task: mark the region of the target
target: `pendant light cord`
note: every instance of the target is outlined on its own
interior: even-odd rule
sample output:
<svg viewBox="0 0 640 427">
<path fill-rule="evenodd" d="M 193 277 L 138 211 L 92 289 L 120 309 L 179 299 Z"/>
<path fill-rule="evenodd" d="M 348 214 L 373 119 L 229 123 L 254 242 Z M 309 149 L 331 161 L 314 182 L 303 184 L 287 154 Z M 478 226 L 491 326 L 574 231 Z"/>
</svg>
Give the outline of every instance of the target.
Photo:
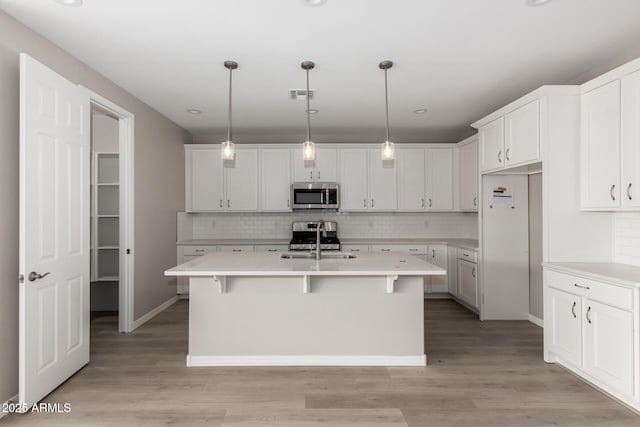
<svg viewBox="0 0 640 427">
<path fill-rule="evenodd" d="M 307 67 L 306 72 L 306 85 L 307 91 L 306 89 L 307 118 L 307 141 L 310 141 L 310 102 L 309 81 L 309 70 Z"/>
<path fill-rule="evenodd" d="M 231 141 L 232 133 L 231 129 L 232 123 L 232 75 L 233 69 L 229 67 L 229 93 L 228 114 L 228 132 L 227 141 Z"/>
<path fill-rule="evenodd" d="M 386 117 L 386 141 L 389 141 L 389 114 L 388 97 L 388 93 L 387 72 L 387 68 L 384 69 L 385 77 L 385 97 Z"/>
</svg>

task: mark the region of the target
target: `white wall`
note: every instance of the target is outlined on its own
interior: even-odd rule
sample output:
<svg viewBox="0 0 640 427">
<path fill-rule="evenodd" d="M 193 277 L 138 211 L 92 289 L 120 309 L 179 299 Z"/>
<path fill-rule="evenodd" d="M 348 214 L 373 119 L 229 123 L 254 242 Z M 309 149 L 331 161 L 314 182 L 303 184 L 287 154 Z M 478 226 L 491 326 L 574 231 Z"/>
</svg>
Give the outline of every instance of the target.
<svg viewBox="0 0 640 427">
<path fill-rule="evenodd" d="M 640 266 L 640 212 L 632 212 L 628 213 L 613 213 L 614 233 L 614 261 L 620 263 Z"/>
<path fill-rule="evenodd" d="M 72 56 L 30 30 L 0 10 L 0 288 L 0 403 L 18 393 L 18 223 L 19 75 L 19 52 L 25 52 L 73 82 L 81 84 L 122 107 L 135 115 L 135 246 L 133 254 L 135 258 L 135 297 L 134 317 L 139 318 L 175 294 L 175 280 L 169 281 L 162 275 L 165 269 L 175 265 L 176 212 L 184 209 L 184 156 L 183 144 L 192 142 L 190 134 Z"/>
<path fill-rule="evenodd" d="M 542 174 L 529 175 L 529 313 L 538 318 L 543 320 L 543 271 L 542 267 L 543 257 L 543 236 L 542 203 Z"/>
<path fill-rule="evenodd" d="M 307 221 L 320 219 L 338 222 L 338 237 L 345 238 L 459 238 L 477 239 L 477 214 L 473 213 L 337 213 L 321 212 L 317 213 L 205 213 L 193 214 L 192 228 L 193 233 L 191 238 L 208 239 L 220 238 L 225 239 L 261 239 L 276 238 L 289 239 L 291 235 L 291 222 L 296 221 Z"/>
</svg>

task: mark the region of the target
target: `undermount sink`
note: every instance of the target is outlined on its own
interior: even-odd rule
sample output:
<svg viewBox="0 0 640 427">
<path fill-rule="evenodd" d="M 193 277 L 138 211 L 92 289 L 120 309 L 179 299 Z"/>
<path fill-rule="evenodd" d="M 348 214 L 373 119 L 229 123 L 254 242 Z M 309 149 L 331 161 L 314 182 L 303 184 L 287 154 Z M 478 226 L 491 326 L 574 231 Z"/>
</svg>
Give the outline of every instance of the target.
<svg viewBox="0 0 640 427">
<path fill-rule="evenodd" d="M 321 252 L 321 259 L 352 259 L 357 257 L 354 254 L 346 252 Z M 281 258 L 288 259 L 315 259 L 315 253 L 311 252 L 289 252 L 281 254 Z"/>
</svg>

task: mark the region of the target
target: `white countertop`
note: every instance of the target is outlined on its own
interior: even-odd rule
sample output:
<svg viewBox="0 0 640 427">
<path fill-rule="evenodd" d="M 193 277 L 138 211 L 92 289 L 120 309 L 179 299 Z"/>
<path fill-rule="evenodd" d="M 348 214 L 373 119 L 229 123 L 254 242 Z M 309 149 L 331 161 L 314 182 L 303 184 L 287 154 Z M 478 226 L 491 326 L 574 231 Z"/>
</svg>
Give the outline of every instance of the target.
<svg viewBox="0 0 640 427">
<path fill-rule="evenodd" d="M 404 245 L 419 244 L 445 244 L 451 247 L 476 251 L 478 248 L 478 241 L 474 239 L 463 239 L 455 238 L 451 239 L 443 238 L 358 238 L 340 237 L 340 240 L 343 245 L 358 244 L 366 245 L 375 244 L 400 244 Z M 257 239 L 197 239 L 178 241 L 177 244 L 189 246 L 198 245 L 289 245 L 290 238 L 285 238 Z"/>
<path fill-rule="evenodd" d="M 561 272 L 579 275 L 586 278 L 616 283 L 632 287 L 640 288 L 640 267 L 625 264 L 611 263 L 596 263 L 574 262 L 562 263 L 551 262 L 547 263 L 543 263 L 543 267 L 549 268 Z"/>
<path fill-rule="evenodd" d="M 165 275 L 170 276 L 384 276 L 395 275 L 413 276 L 446 275 L 446 270 L 417 258 L 409 254 L 396 252 L 376 253 L 358 253 L 354 259 L 323 259 L 319 261 L 312 259 L 282 259 L 280 253 L 260 253 L 256 252 L 240 253 L 230 253 L 217 252 L 207 254 L 165 271 Z"/>
</svg>

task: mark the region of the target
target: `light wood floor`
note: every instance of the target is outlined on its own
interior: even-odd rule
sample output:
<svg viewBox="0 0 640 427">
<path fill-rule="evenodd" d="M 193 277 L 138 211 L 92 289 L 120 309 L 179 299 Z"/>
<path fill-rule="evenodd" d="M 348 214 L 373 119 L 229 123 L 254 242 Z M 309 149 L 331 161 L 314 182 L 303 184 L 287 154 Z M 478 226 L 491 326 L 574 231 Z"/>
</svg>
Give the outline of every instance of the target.
<svg viewBox="0 0 640 427">
<path fill-rule="evenodd" d="M 102 317 L 92 321 L 92 362 L 46 398 L 46 402 L 71 403 L 73 412 L 67 414 L 40 414 L 10 415 L 0 420 L 0 424 L 39 426 L 154 426 L 163 424 L 229 426 L 373 426 L 640 426 L 640 417 L 557 366 L 542 362 L 542 330 L 528 322 L 479 322 L 476 317 L 450 300 L 429 300 L 425 309 L 425 339 L 429 364 L 426 368 L 186 368 L 187 332 L 187 302 L 179 302 L 131 334 L 118 335 L 116 317 Z"/>
</svg>

